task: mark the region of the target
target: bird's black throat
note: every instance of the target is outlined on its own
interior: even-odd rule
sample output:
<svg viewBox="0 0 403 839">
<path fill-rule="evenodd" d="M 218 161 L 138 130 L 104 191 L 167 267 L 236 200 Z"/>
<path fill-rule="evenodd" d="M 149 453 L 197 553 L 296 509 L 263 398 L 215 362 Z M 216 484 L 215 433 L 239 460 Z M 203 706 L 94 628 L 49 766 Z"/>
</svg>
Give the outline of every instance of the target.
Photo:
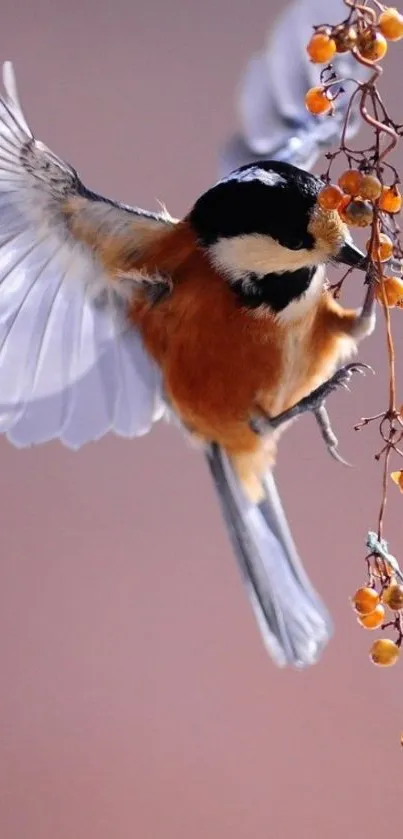
<svg viewBox="0 0 403 839">
<path fill-rule="evenodd" d="M 269 307 L 273 312 L 278 313 L 284 309 L 292 302 L 299 299 L 307 290 L 317 269 L 316 265 L 289 272 L 285 272 L 280 274 L 270 273 L 262 276 L 251 273 L 241 279 L 231 282 L 231 288 L 243 305 L 253 309 L 263 306 Z"/>
</svg>

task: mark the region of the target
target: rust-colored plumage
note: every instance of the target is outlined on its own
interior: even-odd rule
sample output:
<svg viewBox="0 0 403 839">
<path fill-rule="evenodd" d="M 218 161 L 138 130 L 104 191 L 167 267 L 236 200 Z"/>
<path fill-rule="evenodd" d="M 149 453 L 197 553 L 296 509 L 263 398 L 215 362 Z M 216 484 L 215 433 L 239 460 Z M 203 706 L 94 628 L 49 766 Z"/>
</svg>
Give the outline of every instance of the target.
<svg viewBox="0 0 403 839">
<path fill-rule="evenodd" d="M 260 412 L 275 415 L 289 408 L 331 375 L 339 362 L 355 350 L 353 333 L 357 317 L 356 311 L 343 309 L 326 290 L 322 290 L 315 305 L 292 323 L 282 321 L 267 309 L 262 313 L 242 306 L 221 274 L 216 271 L 203 251 L 198 247 L 194 234 L 187 222 L 181 222 L 159 238 L 140 258 L 115 260 L 115 271 L 150 275 L 169 274 L 172 283 L 170 294 L 155 305 L 150 298 L 147 289 L 139 289 L 131 306 L 130 317 L 141 332 L 145 346 L 162 370 L 167 398 L 182 422 L 195 437 L 207 442 L 214 440 L 229 454 L 251 496 L 259 494 L 258 474 L 274 462 L 278 432 L 263 440 L 251 430 L 249 420 Z"/>
</svg>

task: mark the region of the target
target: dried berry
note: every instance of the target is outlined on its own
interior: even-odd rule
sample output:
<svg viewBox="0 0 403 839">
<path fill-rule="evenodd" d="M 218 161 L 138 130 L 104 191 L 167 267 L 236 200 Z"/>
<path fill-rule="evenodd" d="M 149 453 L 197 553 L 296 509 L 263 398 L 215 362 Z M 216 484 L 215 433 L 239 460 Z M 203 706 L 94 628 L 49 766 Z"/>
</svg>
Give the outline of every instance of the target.
<svg viewBox="0 0 403 839">
<path fill-rule="evenodd" d="M 321 86 L 315 86 L 317 87 L 310 88 L 306 94 L 305 99 L 305 106 L 309 112 L 315 115 L 320 115 L 328 113 L 333 109 L 333 104 L 331 99 L 324 88 Z"/>
<path fill-rule="evenodd" d="M 358 614 L 363 615 L 367 615 L 373 612 L 380 602 L 380 599 L 378 594 L 374 588 L 366 587 L 362 587 L 356 591 L 352 599 L 353 606 Z"/>
<path fill-rule="evenodd" d="M 397 277 L 390 276 L 384 276 L 382 282 L 376 286 L 376 299 L 382 304 L 384 304 L 384 296 L 383 289 L 385 293 L 387 306 L 390 308 L 401 305 L 403 300 L 403 280 Z"/>
<path fill-rule="evenodd" d="M 383 187 L 382 193 L 379 202 L 379 207 L 382 211 L 390 213 L 397 213 L 400 211 L 402 204 L 402 198 L 399 191 L 397 187 Z"/>
<path fill-rule="evenodd" d="M 338 180 L 338 184 L 345 194 L 346 193 L 351 196 L 357 196 L 360 194 L 360 190 L 362 178 L 362 174 L 359 170 L 355 169 L 348 169 L 342 173 Z"/>
<path fill-rule="evenodd" d="M 360 197 L 364 199 L 374 201 L 379 198 L 382 192 L 382 184 L 376 176 L 372 175 L 363 175 L 361 180 L 360 189 Z"/>
<path fill-rule="evenodd" d="M 385 615 L 385 610 L 383 605 L 379 603 L 374 610 L 370 613 L 366 615 L 360 615 L 357 619 L 358 623 L 363 627 L 367 629 L 372 630 L 376 629 L 380 627 L 384 621 Z"/>
<path fill-rule="evenodd" d="M 380 233 L 378 242 L 374 240 L 371 248 L 371 240 L 368 240 L 366 246 L 367 252 L 371 252 L 371 255 L 374 260 L 378 260 L 382 262 L 389 260 L 393 254 L 393 243 L 387 234 Z"/>
<path fill-rule="evenodd" d="M 313 35 L 307 47 L 307 52 L 312 62 L 317 63 L 326 63 L 330 62 L 336 52 L 336 44 L 333 38 L 323 32 L 319 32 Z"/>
<path fill-rule="evenodd" d="M 403 492 L 403 470 L 398 470 L 400 471 L 395 471 L 391 473 L 391 477 L 394 483 L 399 487 L 401 492 Z"/>
<path fill-rule="evenodd" d="M 388 605 L 391 610 L 396 611 L 403 609 L 403 587 L 397 583 L 393 583 L 384 590 L 382 596 L 384 602 Z"/>
<path fill-rule="evenodd" d="M 373 210 L 370 203 L 358 198 L 354 198 L 349 202 L 344 211 L 347 222 L 350 226 L 365 227 L 371 224 L 373 220 Z"/>
<path fill-rule="evenodd" d="M 360 35 L 358 41 L 358 48 L 362 56 L 369 61 L 376 62 L 380 60 L 385 56 L 388 47 L 387 42 L 382 33 L 372 29 L 365 29 Z"/>
<path fill-rule="evenodd" d="M 318 196 L 318 202 L 322 209 L 330 210 L 334 210 L 338 208 L 342 201 L 344 196 L 342 191 L 337 185 L 329 184 L 322 188 Z"/>
<path fill-rule="evenodd" d="M 396 8 L 390 7 L 382 12 L 378 20 L 378 24 L 380 31 L 384 37 L 391 41 L 397 41 L 403 38 L 403 17 Z"/>
<path fill-rule="evenodd" d="M 338 29 L 334 34 L 334 38 L 336 45 L 336 49 L 337 53 L 344 53 L 349 51 L 353 49 L 357 42 L 357 31 L 351 26 L 343 26 Z"/>
<path fill-rule="evenodd" d="M 370 651 L 370 656 L 373 663 L 379 666 L 391 666 L 395 664 L 399 656 L 399 647 L 390 639 L 384 638 L 376 640 L 373 644 Z"/>
</svg>

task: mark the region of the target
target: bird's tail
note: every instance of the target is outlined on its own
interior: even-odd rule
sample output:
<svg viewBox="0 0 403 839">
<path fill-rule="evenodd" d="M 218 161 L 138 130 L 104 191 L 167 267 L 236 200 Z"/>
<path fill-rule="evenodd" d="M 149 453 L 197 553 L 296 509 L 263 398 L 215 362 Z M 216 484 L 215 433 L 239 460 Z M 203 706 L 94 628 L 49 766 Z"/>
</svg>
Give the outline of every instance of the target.
<svg viewBox="0 0 403 839">
<path fill-rule="evenodd" d="M 268 473 L 263 480 L 265 495 L 264 500 L 257 504 L 250 501 L 245 494 L 228 457 L 218 445 L 212 444 L 206 451 L 207 459 L 220 501 L 221 506 L 245 585 L 267 650 L 277 665 L 283 667 L 287 665 L 302 668 L 315 664 L 332 634 L 332 622 L 324 605 L 308 579 L 292 538 L 272 474 Z"/>
</svg>

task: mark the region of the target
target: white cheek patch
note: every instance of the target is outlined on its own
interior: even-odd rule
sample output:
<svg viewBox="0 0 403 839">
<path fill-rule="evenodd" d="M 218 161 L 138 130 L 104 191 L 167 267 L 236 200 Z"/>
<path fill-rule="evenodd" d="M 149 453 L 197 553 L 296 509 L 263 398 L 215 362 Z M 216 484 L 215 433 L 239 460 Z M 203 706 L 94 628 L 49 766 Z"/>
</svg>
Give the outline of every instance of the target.
<svg viewBox="0 0 403 839">
<path fill-rule="evenodd" d="M 231 280 L 240 280 L 247 274 L 254 274 L 263 275 L 271 273 L 281 273 L 323 263 L 328 258 L 322 251 L 315 249 L 311 250 L 303 249 L 293 251 L 285 247 L 267 235 L 257 234 L 247 234 L 239 236 L 221 239 L 209 248 L 209 254 L 212 261 L 217 268 Z"/>
</svg>

